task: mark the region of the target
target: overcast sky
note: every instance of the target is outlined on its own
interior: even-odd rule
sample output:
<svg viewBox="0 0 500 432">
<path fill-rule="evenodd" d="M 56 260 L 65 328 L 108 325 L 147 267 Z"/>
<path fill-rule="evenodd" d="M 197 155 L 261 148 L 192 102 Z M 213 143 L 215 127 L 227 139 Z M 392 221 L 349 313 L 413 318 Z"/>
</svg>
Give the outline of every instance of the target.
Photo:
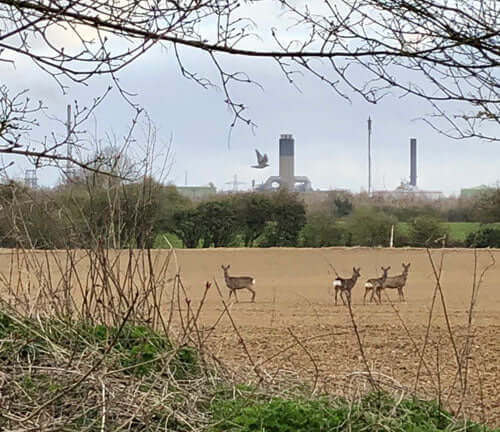
<svg viewBox="0 0 500 432">
<path fill-rule="evenodd" d="M 312 76 L 296 77 L 300 91 L 288 84 L 276 64 L 268 60 L 223 57 L 228 70 L 245 70 L 262 88 L 246 84 L 232 89 L 235 98 L 249 107 L 247 114 L 258 127 L 253 128 L 240 122 L 231 132 L 232 115 L 223 102 L 225 97 L 220 89 L 205 89 L 182 77 L 172 54 L 160 47 L 139 59 L 120 74 L 120 82 L 127 89 L 137 94 L 133 100 L 145 108 L 158 130 L 158 143 L 166 147 L 171 139 L 173 155 L 171 172 L 165 180 L 184 186 L 186 174 L 188 185 L 205 185 L 212 181 L 218 189 L 231 189 L 234 174 L 241 183 L 240 189 L 250 189 L 252 180 L 261 183 L 269 176 L 278 174 L 278 142 L 280 134 L 292 134 L 295 139 L 295 174 L 309 176 L 314 189 L 346 188 L 356 192 L 367 188 L 367 120 L 370 115 L 373 121 L 372 145 L 373 189 L 393 189 L 409 177 L 409 142 L 411 137 L 417 138 L 417 182 L 421 189 L 442 191 L 446 194 L 459 193 L 461 188 L 487 184 L 496 184 L 499 178 L 500 145 L 479 140 L 455 141 L 438 134 L 418 118 L 431 110 L 422 100 L 389 96 L 376 105 L 369 104 L 352 93 L 350 104 Z M 82 105 L 102 93 L 110 82 L 103 79 L 91 81 L 89 86 L 75 86 L 64 96 L 54 81 L 26 60 L 18 59 L 15 70 L 6 63 L 0 63 L 3 81 L 13 89 L 30 89 L 30 98 L 43 100 L 48 107 L 47 113 L 65 119 L 66 105 L 78 99 Z M 97 112 L 97 134 L 102 137 L 106 133 L 125 134 L 133 115 L 130 108 L 114 89 Z M 186 64 L 217 82 L 217 76 L 206 54 L 190 50 L 184 52 Z M 260 171 L 249 167 L 255 162 L 255 148 L 269 155 L 270 167 Z M 55 170 L 41 170 L 38 174 L 40 184 L 53 186 L 59 178 Z M 10 171 L 11 177 L 23 177 L 26 165 L 16 158 L 16 164 Z M 46 121 L 32 133 L 37 137 L 45 135 L 53 123 Z M 4 156 L 4 163 L 11 161 Z"/>
</svg>

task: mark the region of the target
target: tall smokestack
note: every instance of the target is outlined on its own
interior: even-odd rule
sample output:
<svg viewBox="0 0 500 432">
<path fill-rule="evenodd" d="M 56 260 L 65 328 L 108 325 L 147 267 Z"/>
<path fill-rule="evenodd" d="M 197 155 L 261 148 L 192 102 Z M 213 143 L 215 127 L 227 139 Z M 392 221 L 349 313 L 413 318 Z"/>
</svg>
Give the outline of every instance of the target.
<svg viewBox="0 0 500 432">
<path fill-rule="evenodd" d="M 410 141 L 410 185 L 416 187 L 417 183 L 417 157 L 416 153 L 417 149 L 417 142 L 416 138 L 411 138 Z"/>
<path fill-rule="evenodd" d="M 281 180 L 281 186 L 288 188 L 289 190 L 293 190 L 295 182 L 294 169 L 294 140 L 291 134 L 281 134 L 279 142 L 279 176 Z"/>
</svg>

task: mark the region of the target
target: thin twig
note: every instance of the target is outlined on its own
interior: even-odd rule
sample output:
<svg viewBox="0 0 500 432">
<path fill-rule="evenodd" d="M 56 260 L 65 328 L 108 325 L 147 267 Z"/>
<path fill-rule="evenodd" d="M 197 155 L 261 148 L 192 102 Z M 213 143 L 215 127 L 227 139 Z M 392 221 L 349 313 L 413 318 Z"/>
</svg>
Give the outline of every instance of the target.
<svg viewBox="0 0 500 432">
<path fill-rule="evenodd" d="M 314 381 L 313 385 L 312 394 L 313 395 L 316 393 L 318 380 L 319 378 L 319 369 L 316 361 L 310 352 L 300 340 L 293 332 L 289 326 L 287 329 L 291 336 L 302 349 L 310 359 L 315 371 L 314 376 Z"/>
</svg>

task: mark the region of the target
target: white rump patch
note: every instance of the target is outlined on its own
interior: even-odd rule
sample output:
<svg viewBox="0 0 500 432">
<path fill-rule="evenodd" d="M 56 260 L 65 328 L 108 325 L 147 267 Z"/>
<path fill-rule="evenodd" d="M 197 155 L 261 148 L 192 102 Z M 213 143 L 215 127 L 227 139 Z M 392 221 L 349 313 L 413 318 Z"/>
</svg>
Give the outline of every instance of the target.
<svg viewBox="0 0 500 432">
<path fill-rule="evenodd" d="M 373 284 L 371 282 L 367 282 L 366 284 L 365 282 L 365 288 L 373 288 Z"/>
<path fill-rule="evenodd" d="M 256 279 L 252 279 L 252 284 L 253 286 L 256 282 Z"/>
<path fill-rule="evenodd" d="M 333 282 L 333 286 L 336 287 L 340 287 L 342 286 L 342 282 L 339 280 L 334 280 Z"/>
</svg>

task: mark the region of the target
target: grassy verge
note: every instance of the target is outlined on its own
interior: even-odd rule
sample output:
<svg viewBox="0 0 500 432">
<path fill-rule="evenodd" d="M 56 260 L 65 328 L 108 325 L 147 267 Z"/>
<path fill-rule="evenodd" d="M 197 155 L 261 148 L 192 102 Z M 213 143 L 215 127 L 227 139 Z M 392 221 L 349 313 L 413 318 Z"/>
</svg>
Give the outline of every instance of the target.
<svg viewBox="0 0 500 432">
<path fill-rule="evenodd" d="M 0 311 L 0 384 L 3 408 L 0 412 L 0 430 L 63 430 L 68 431 L 93 430 L 132 430 L 151 431 L 161 429 L 182 431 L 192 430 L 191 424 L 203 424 L 203 420 L 197 417 L 193 407 L 200 403 L 205 391 L 193 391 L 193 384 L 201 379 L 201 369 L 197 352 L 192 346 L 176 346 L 166 337 L 145 326 L 134 326 L 124 325 L 119 328 L 76 322 L 71 323 L 58 320 L 32 320 L 23 318 L 9 311 Z"/>
<path fill-rule="evenodd" d="M 449 240 L 457 242 L 463 243 L 468 235 L 473 232 L 477 231 L 482 225 L 478 222 L 442 222 L 446 227 L 449 234 Z M 409 223 L 405 222 L 401 222 L 397 224 L 397 229 L 402 235 L 408 236 L 409 232 Z M 500 224 L 491 224 L 494 225 L 498 225 L 497 228 L 500 226 Z"/>
<path fill-rule="evenodd" d="M 229 431 L 248 432 L 252 431 L 271 432 L 350 431 L 354 432 L 371 431 L 375 432 L 389 431 L 400 432 L 463 431 L 478 432 L 491 430 L 474 423 L 455 422 L 452 416 L 432 401 L 424 401 L 412 398 L 397 400 L 387 393 L 370 393 L 353 402 L 341 399 L 329 400 L 325 398 L 310 399 L 298 397 L 291 399 L 279 397 L 258 400 L 241 397 L 231 400 L 215 401 L 213 409 L 214 418 L 219 421 L 209 430 L 214 431 Z"/>
<path fill-rule="evenodd" d="M 387 393 L 371 393 L 352 401 L 327 396 L 311 397 L 305 384 L 290 394 L 282 387 L 278 393 L 272 388 L 239 385 L 221 373 L 215 364 L 208 366 L 201 361 L 199 351 L 191 346 L 174 344 L 169 338 L 145 326 L 122 325 L 118 327 L 54 320 L 26 319 L 7 309 L 0 313 L 0 386 L 2 393 L 2 410 L 0 414 L 0 430 L 39 430 L 92 431 L 115 430 L 150 431 L 162 430 L 183 431 L 287 432 L 358 431 L 492 431 L 488 428 L 472 423 L 458 422 L 434 403 L 411 398 L 402 400 Z"/>
</svg>

